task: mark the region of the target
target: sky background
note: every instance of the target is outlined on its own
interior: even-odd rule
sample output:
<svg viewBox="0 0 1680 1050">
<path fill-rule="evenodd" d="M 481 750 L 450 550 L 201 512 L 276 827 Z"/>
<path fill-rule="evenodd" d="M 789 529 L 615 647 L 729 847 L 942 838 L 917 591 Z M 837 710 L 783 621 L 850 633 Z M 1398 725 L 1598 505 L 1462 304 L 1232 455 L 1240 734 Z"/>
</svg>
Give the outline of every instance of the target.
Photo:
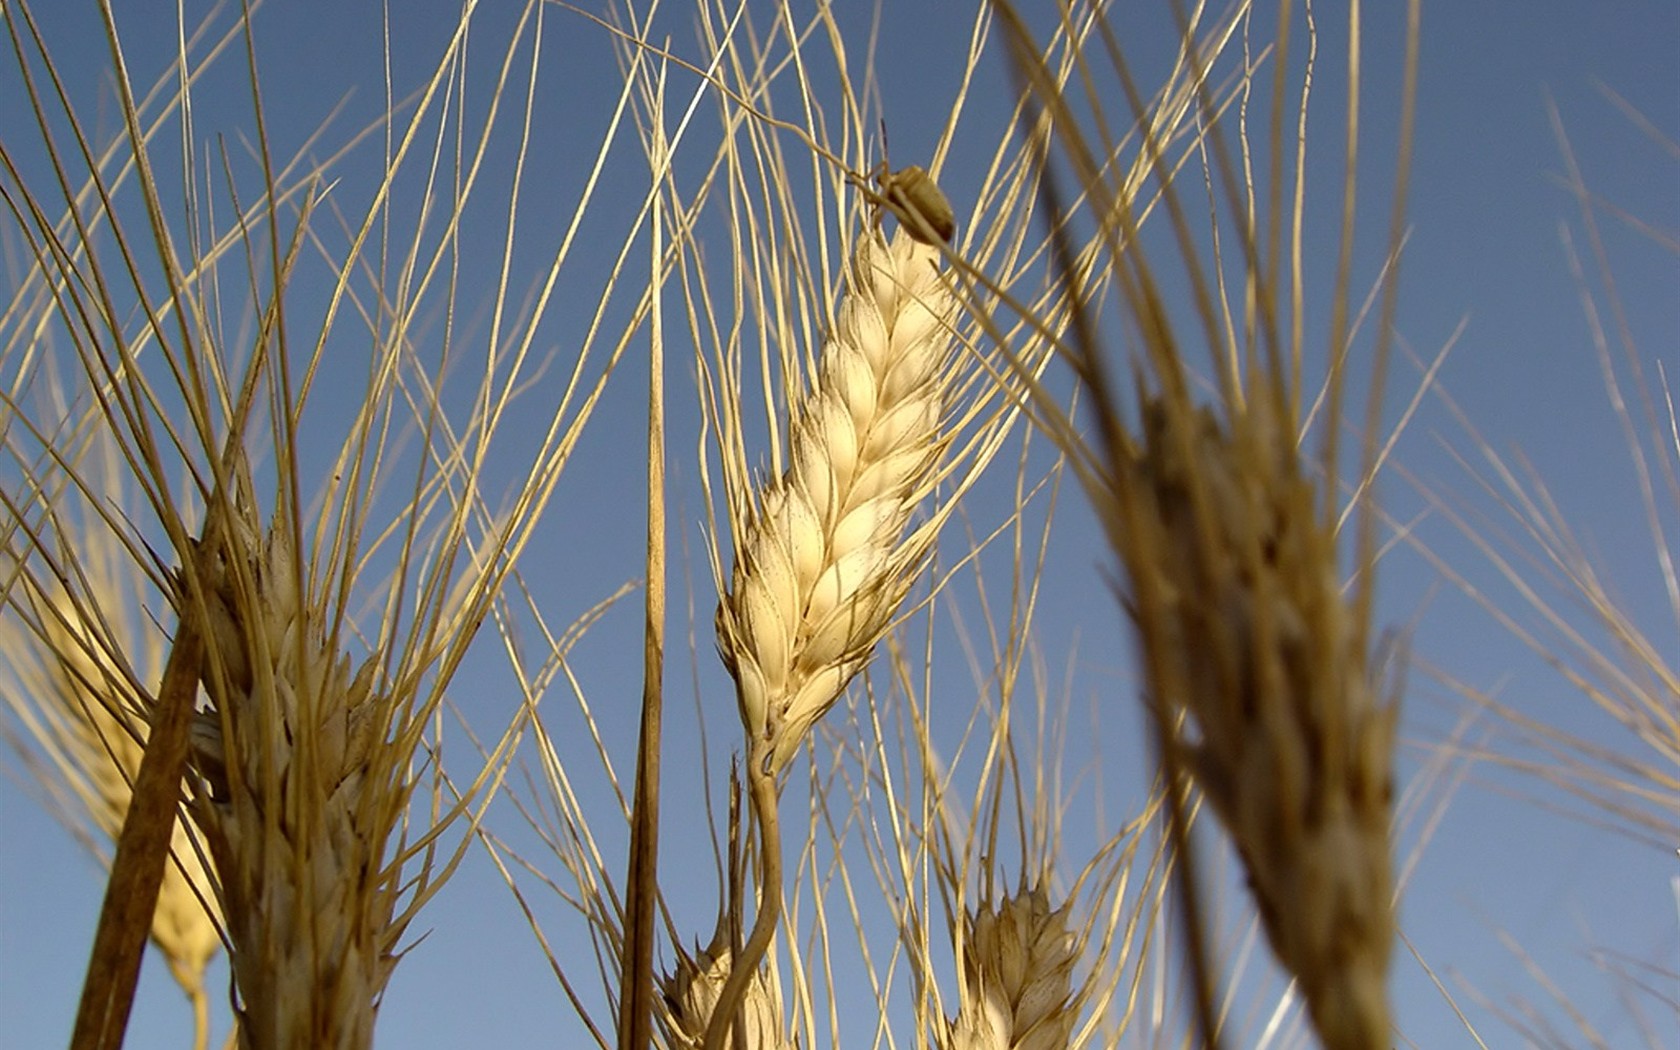
<svg viewBox="0 0 1680 1050">
<path fill-rule="evenodd" d="M 1607 97 L 1623 97 L 1671 143 L 1680 139 L 1680 4 L 1597 2 L 1426 3 L 1410 215 L 1396 332 L 1423 359 L 1460 334 L 1438 381 L 1495 449 L 1528 457 L 1660 649 L 1672 652 L 1677 626 L 1663 599 L 1618 423 L 1607 402 L 1561 230 L 1580 231 L 1578 205 L 1558 179 L 1566 168 L 1552 109 L 1594 194 L 1673 236 L 1680 227 L 1680 160 L 1642 132 Z M 1402 904 L 1402 926 L 1418 952 L 1446 982 L 1462 980 L 1498 1003 L 1545 996 L 1497 935 L 1505 932 L 1551 975 L 1613 1046 L 1640 1045 L 1609 982 L 1586 959 L 1600 947 L 1667 968 L 1658 992 L 1680 999 L 1680 858 L 1552 811 L 1536 782 L 1475 763 L 1430 837 Z M 501 878 L 477 850 L 416 925 L 428 935 L 397 968 L 381 1013 L 377 1045 L 395 1047 L 582 1045 L 586 1038 Z M 0 1047 L 61 1046 L 69 1030 L 103 884 L 100 869 L 34 802 L 12 762 L 0 796 Z M 1565 681 L 1404 546 L 1383 566 L 1379 622 L 1415 625 L 1401 773 L 1414 774 L 1460 721 L 1466 704 L 1444 679 L 1484 689 L 1593 739 L 1616 740 Z M 524 571 L 552 622 L 565 624 L 639 574 L 643 366 L 636 344 L 569 467 Z M 1070 493 L 1059 512 L 1040 634 L 1043 661 L 1078 721 L 1096 716 L 1092 742 L 1113 800 L 1136 796 L 1136 711 L 1104 701 L 1136 691 L 1118 616 L 1094 568 L 1107 564 L 1100 538 Z M 342 102 L 326 141 L 340 140 L 382 108 L 380 9 L 360 0 L 301 0 L 264 9 L 256 21 L 264 99 L 276 152 L 289 153 Z M 672 703 L 691 708 L 696 681 L 717 761 L 737 723 L 711 654 L 712 590 L 705 570 L 692 377 L 679 349 L 672 351 Z M 605 31 L 557 7 L 547 11 L 531 184 L 570 202 L 620 84 Z M 875 60 L 896 164 L 910 163 L 938 129 L 967 40 L 968 5 L 887 2 Z M 1680 333 L 1680 257 L 1620 223 L 1604 221 L 1605 244 L 1634 341 L 1646 362 L 1670 361 Z M 1381 250 L 1402 41 L 1389 4 L 1367 13 L 1367 181 L 1355 282 L 1374 280 Z M 1474 449 L 1472 436 L 1431 396 L 1401 442 L 1382 496 L 1400 520 L 1428 505 L 1418 486 L 1457 507 L 1496 512 L 1453 461 Z M 639 602 L 613 609 L 571 659 L 620 770 L 631 768 L 639 668 Z M 40 13 L 54 54 L 94 125 L 113 130 L 106 55 L 85 2 Z M 679 919 L 705 937 L 711 856 L 691 799 L 667 812 L 663 873 Z M 1396 951 L 1393 991 L 1401 1029 L 1421 1047 L 1470 1044 L 1405 946 Z M 961 215 L 978 182 L 964 163 L 996 142 L 1005 67 L 993 57 L 941 181 Z M 393 4 L 392 80 L 414 86 L 457 20 L 451 3 Z M 629 142 L 617 150 L 585 235 L 617 248 L 634 218 L 648 181 Z M 180 1046 L 189 1030 L 188 1011 L 155 956 L 146 963 L 129 1046 Z M 252 128 L 236 55 L 199 99 L 200 136 L 222 135 L 236 153 Z M 149 82 L 172 54 L 173 22 L 147 5 L 117 5 L 134 79 Z M 599 297 L 598 258 L 569 267 L 546 342 L 568 346 Z M 1419 525 L 1419 543 L 1509 602 L 1487 562 L 1437 512 Z M 565 698 L 554 701 L 557 747 L 579 766 L 586 798 L 610 825 L 613 805 Z M 1125 5 L 1118 24 L 1146 73 L 1172 40 L 1166 5 Z M 1339 87 L 1321 89 L 1311 184 L 1331 206 Z M 480 732 L 513 712 L 489 670 L 451 691 Z M 581 985 L 594 993 L 593 962 L 550 893 L 536 901 Z M 34 140 L 9 56 L 0 80 L 0 134 L 10 151 Z M 700 785 L 692 724 L 667 746 L 668 783 Z M 558 236 L 566 213 L 529 200 L 521 220 L 537 241 Z M 675 52 L 698 55 L 687 9 L 674 4 L 660 16 Z M 489 42 L 508 37 L 518 11 L 491 0 L 473 32 Z M 378 151 L 349 157 L 334 193 L 356 200 Z M 1491 1046 L 1521 1045 L 1456 985 L 1452 986 Z M 863 4 L 842 19 L 855 55 L 864 54 L 872 25 Z M 1326 81 L 1339 86 L 1337 20 L 1323 11 Z M 1404 358 L 1393 368 L 1390 417 L 1419 380 Z M 498 830 L 519 838 L 519 815 L 501 806 Z M 698 156 L 710 156 L 704 117 L 692 131 Z M 673 74 L 673 96 L 686 98 L 694 79 Z M 951 703 L 962 703 L 963 680 L 950 674 Z M 622 856 L 621 836 L 604 835 L 609 856 Z"/>
</svg>

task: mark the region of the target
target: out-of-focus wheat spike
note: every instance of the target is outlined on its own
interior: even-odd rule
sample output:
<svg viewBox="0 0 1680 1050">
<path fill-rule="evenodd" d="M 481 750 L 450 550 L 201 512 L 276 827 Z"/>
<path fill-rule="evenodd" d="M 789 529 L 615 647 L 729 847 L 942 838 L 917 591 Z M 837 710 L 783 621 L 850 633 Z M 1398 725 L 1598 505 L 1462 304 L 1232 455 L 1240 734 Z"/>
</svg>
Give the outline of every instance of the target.
<svg viewBox="0 0 1680 1050">
<path fill-rule="evenodd" d="M 986 903 L 963 920 L 961 999 L 959 1012 L 942 1043 L 946 1050 L 1064 1050 L 1070 1045 L 1075 1019 L 1073 980 L 1076 938 L 1067 924 L 1067 906 L 1053 910 L 1042 886 L 1007 896 L 994 907 Z"/>
<path fill-rule="evenodd" d="M 4 688 L 6 705 L 23 734 L 15 741 L 50 797 L 60 801 L 59 816 L 102 854 L 100 838 L 115 841 L 127 812 L 131 786 L 143 755 L 146 727 L 143 703 L 110 647 L 117 643 L 143 680 L 156 681 L 162 666 L 161 640 L 155 632 L 127 631 L 133 624 L 119 614 L 131 596 L 117 593 L 117 585 L 96 576 L 91 578 L 108 626 L 131 634 L 112 643 L 87 622 L 82 605 L 62 590 L 35 600 L 32 612 L 0 618 L 0 648 L 12 672 Z M 173 862 L 166 868 L 150 930 L 151 939 L 199 1014 L 199 1046 L 207 1038 L 208 1002 L 204 971 L 220 945 L 212 891 L 186 826 L 177 824 L 172 839 Z"/>
<path fill-rule="evenodd" d="M 1396 707 L 1369 662 L 1377 521 L 1370 489 L 1383 456 L 1380 416 L 1404 218 L 1419 20 L 1416 0 L 1408 9 L 1399 159 L 1366 415 L 1348 409 L 1349 283 L 1358 120 L 1349 116 L 1342 253 L 1331 297 L 1330 356 L 1320 406 L 1303 415 L 1303 180 L 1285 206 L 1281 158 L 1293 144 L 1298 170 L 1303 163 L 1314 44 L 1301 85 L 1293 140 L 1286 138 L 1286 98 L 1273 101 L 1271 185 L 1258 188 L 1247 119 L 1240 121 L 1241 165 L 1222 131 L 1216 98 L 1203 81 L 1195 91 L 1214 206 L 1212 260 L 1186 201 L 1169 178 L 1168 154 L 1151 135 L 1146 146 L 1189 285 L 1194 323 L 1177 323 L 1161 267 L 1137 238 L 1138 201 L 1094 164 L 1087 123 L 1064 91 L 1048 86 L 1028 28 L 1006 0 L 1000 0 L 1022 75 L 1033 78 L 1042 115 L 1054 122 L 1058 150 L 1072 162 L 1082 196 L 1114 231 L 1107 261 L 1142 349 L 1126 351 L 1143 405 L 1133 411 L 1118 392 L 1114 349 L 1099 338 L 1094 308 L 1074 327 L 1073 356 L 1097 426 L 1093 445 L 1060 407 L 1040 397 L 1048 430 L 1069 454 L 1125 570 L 1124 600 L 1137 630 L 1163 774 L 1199 1036 L 1211 1046 L 1219 1042 L 1215 989 L 1226 977 L 1207 952 L 1193 838 L 1181 789 L 1186 773 L 1199 782 L 1243 857 L 1269 939 L 1280 961 L 1297 977 L 1323 1045 L 1336 1050 L 1388 1046 L 1391 1038 L 1385 984 L 1394 927 L 1389 844 Z M 1354 504 L 1356 578 L 1349 597 L 1340 571 L 1335 486 L 1342 482 L 1340 444 L 1354 428 L 1364 431 Z M 1233 308 L 1222 250 L 1223 207 L 1233 211 L 1246 305 Z M 1133 120 L 1148 115 L 1128 62 L 1117 47 L 1109 52 Z M 1185 351 L 1207 344 L 1216 408 L 1196 404 L 1203 385 Z M 1360 34 L 1349 34 L 1348 112 L 1358 115 Z M 1041 183 L 1044 199 L 1061 221 L 1068 206 L 1052 167 Z M 1323 442 L 1315 458 L 1302 456 L 1302 440 L 1314 416 Z M 1286 35 L 1279 34 L 1277 69 L 1290 69 Z"/>
<path fill-rule="evenodd" d="M 741 715 L 750 741 L 770 772 L 783 769 L 810 730 L 863 665 L 893 619 L 922 562 L 927 543 L 905 537 L 912 513 L 931 486 L 946 442 L 941 434 L 950 364 L 952 296 L 938 274 L 938 251 L 901 234 L 890 243 L 868 231 L 856 249 L 834 330 L 825 345 L 816 380 L 795 411 L 787 472 L 762 488 L 737 547 L 732 583 L 716 615 L 720 651 L 736 680 Z"/>
<path fill-rule="evenodd" d="M 1157 699 L 1194 719 L 1184 748 L 1190 768 L 1234 840 L 1247 869 L 1264 928 L 1279 960 L 1297 978 L 1324 1045 L 1349 1050 L 1387 1045 L 1390 1035 L 1385 981 L 1394 933 L 1390 847 L 1393 748 L 1397 707 L 1384 696 L 1363 647 L 1367 632 L 1341 588 L 1334 523 L 1319 513 L 1315 486 L 1301 475 L 1281 389 L 1262 380 L 1224 424 L 1210 412 L 1164 398 L 1144 405 L 1144 440 L 1121 483 L 1135 498 L 1128 572 L 1156 599 L 1136 606 Z"/>
<path fill-rule="evenodd" d="M 127 809 L 129 791 L 144 751 L 145 725 L 137 715 L 139 704 L 127 692 L 127 679 L 113 665 L 112 655 L 94 639 L 75 604 L 62 594 L 56 599 L 54 614 L 43 621 L 47 631 L 46 647 L 56 662 L 54 701 L 63 705 L 69 729 L 78 735 L 79 758 L 100 796 L 90 814 L 103 832 L 115 839 Z M 212 890 L 186 825 L 177 822 L 171 841 L 172 863 L 166 867 L 151 930 L 152 942 L 161 950 L 176 980 L 196 1003 L 204 994 L 204 970 L 220 946 Z M 154 639 L 134 641 L 132 651 L 150 653 L 151 677 L 161 672 L 161 650 Z"/>
</svg>

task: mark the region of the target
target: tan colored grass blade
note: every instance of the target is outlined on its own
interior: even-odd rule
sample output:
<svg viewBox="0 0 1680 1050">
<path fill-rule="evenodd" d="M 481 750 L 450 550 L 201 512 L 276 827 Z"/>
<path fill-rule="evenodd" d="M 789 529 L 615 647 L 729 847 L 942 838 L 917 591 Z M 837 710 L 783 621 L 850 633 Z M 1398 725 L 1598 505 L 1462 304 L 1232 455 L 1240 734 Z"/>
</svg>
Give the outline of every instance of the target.
<svg viewBox="0 0 1680 1050">
<path fill-rule="evenodd" d="M 98 1050 L 122 1045 L 138 973 L 140 957 L 155 909 L 168 857 L 180 796 L 180 785 L 187 768 L 188 737 L 203 645 L 192 626 L 179 625 L 158 691 L 146 747 L 117 845 L 71 1041 L 72 1050 Z"/>
<path fill-rule="evenodd" d="M 652 1039 L 654 980 L 655 907 L 658 896 L 658 839 L 660 805 L 666 613 L 665 422 L 664 330 L 661 289 L 665 259 L 664 201 L 659 200 L 652 212 L 650 255 L 655 277 L 650 320 L 647 456 L 647 506 L 643 686 L 631 828 L 625 880 L 627 888 L 624 948 L 620 963 L 619 1050 L 646 1050 Z M 659 133 L 649 159 L 655 172 L 667 171 L 671 162 L 663 135 L 665 124 L 662 92 L 653 91 L 648 122 Z"/>
</svg>

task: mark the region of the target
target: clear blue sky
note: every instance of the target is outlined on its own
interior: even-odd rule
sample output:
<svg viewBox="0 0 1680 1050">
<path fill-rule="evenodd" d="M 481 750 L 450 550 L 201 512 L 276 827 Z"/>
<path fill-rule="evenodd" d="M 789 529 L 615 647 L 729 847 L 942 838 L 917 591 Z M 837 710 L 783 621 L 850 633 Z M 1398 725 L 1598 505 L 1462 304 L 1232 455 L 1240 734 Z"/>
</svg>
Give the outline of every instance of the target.
<svg viewBox="0 0 1680 1050">
<path fill-rule="evenodd" d="M 1675 629 L 1654 579 L 1620 433 L 1605 399 L 1559 232 L 1579 211 L 1556 177 L 1565 169 L 1547 107 L 1554 104 L 1593 192 L 1671 234 L 1680 229 L 1680 162 L 1649 141 L 1603 95 L 1607 89 L 1630 101 L 1672 142 L 1680 139 L 1680 5 L 1666 2 L 1426 3 L 1409 241 L 1403 271 L 1398 334 L 1425 357 L 1466 326 L 1439 380 L 1498 449 L 1529 455 L 1659 642 L 1672 650 Z M 1588 949 L 1603 946 L 1680 972 L 1680 916 L 1673 886 L 1680 860 L 1546 811 L 1518 795 L 1533 784 L 1478 768 L 1452 800 L 1406 896 L 1401 921 L 1419 951 L 1448 981 L 1459 975 L 1494 1000 L 1543 994 L 1494 936 L 1503 929 L 1545 966 L 1614 1045 L 1638 1045 L 1607 982 L 1582 961 Z M 381 1016 L 378 1044 L 390 1047 L 583 1045 L 585 1037 L 502 881 L 477 851 L 416 926 L 431 933 L 396 970 Z M 28 797 L 9 758 L 0 809 L 0 1046 L 61 1046 L 67 1037 L 103 882 L 97 866 Z M 638 490 L 621 469 L 640 455 L 643 366 L 630 363 L 618 377 L 559 491 L 529 573 L 552 622 L 565 623 L 640 572 Z M 377 3 L 273 3 L 257 17 L 264 90 L 276 142 L 291 149 L 348 93 L 341 135 L 382 105 Z M 1416 623 L 1415 652 L 1427 664 L 1589 734 L 1601 732 L 1570 688 L 1482 612 L 1402 550 L 1382 578 L 1383 622 Z M 967 5 L 887 1 L 877 62 L 895 155 L 901 164 L 936 127 L 966 40 Z M 557 7 L 547 13 L 538 159 L 562 201 L 575 181 L 576 135 L 590 156 L 617 78 L 604 32 Z M 1069 664 L 1076 713 L 1129 677 L 1109 641 L 1120 625 L 1090 567 L 1104 563 L 1099 537 L 1071 510 L 1050 567 L 1056 599 L 1041 626 L 1050 668 Z M 695 581 L 693 634 L 708 705 L 725 703 L 711 659 L 711 590 L 699 552 L 700 497 L 693 462 L 695 414 L 686 360 L 671 362 L 674 587 Z M 1635 337 L 1649 360 L 1667 360 L 1680 342 L 1680 259 L 1611 221 L 1606 242 Z M 630 769 L 640 618 L 633 600 L 609 616 L 573 657 L 622 770 Z M 43 15 L 55 53 L 84 104 L 111 129 L 111 109 L 95 110 L 109 67 L 82 0 Z M 1370 173 L 1380 182 L 1392 127 L 1400 38 L 1388 5 L 1372 5 L 1368 43 Z M 1403 947 L 1395 957 L 1395 1011 L 1404 1031 L 1422 1047 L 1469 1043 Z M 1442 445 L 1467 450 L 1470 439 L 1432 402 L 1398 450 L 1403 465 L 1435 488 L 1471 492 Z M 398 84 L 415 84 L 457 19 L 452 3 L 400 3 L 392 46 Z M 158 959 L 148 959 L 129 1046 L 182 1046 L 190 1019 Z M 1407 700 L 1407 741 L 1427 747 L 1451 728 L 1461 701 L 1423 671 L 1414 671 Z M 685 858 L 709 879 L 711 857 L 689 821 L 673 818 L 666 837 L 666 884 L 701 937 L 710 928 L 703 908 L 681 892 Z M 174 31 L 168 17 L 118 4 L 135 79 L 148 80 L 167 60 Z M 237 56 L 200 101 L 204 134 L 250 133 Z M 597 225 L 620 237 L 644 191 L 630 143 L 616 155 L 618 180 L 596 205 Z M 0 78 L 0 136 L 11 150 L 34 139 L 8 51 Z M 673 701 L 689 707 L 688 597 L 673 598 Z M 1431 521 L 1424 542 L 1486 582 L 1492 575 L 1449 526 Z M 1132 53 L 1168 36 L 1166 12 L 1124 5 Z M 510 700 L 472 695 L 472 681 L 454 690 L 481 732 L 509 711 Z M 662 16 L 676 52 L 694 55 L 687 11 L 675 4 Z M 597 985 L 587 943 L 560 941 L 584 988 Z M 693 746 L 678 736 L 666 761 L 697 785 Z M 583 278 L 559 292 L 573 315 L 589 307 L 596 286 Z M 1387 213 L 1372 207 L 1364 220 L 1366 263 L 1378 249 Z M 725 705 L 709 711 L 714 758 L 736 722 Z M 499 40 L 511 30 L 501 5 L 487 2 L 481 37 Z M 1491 1045 L 1516 1045 L 1512 1033 L 1466 1002 Z M 1420 503 L 1405 481 L 1391 476 L 1384 492 L 1402 513 Z M 1111 754 L 1105 780 L 1132 788 L 1142 773 Z M 859 3 L 850 47 L 862 55 L 870 23 Z M 1102 736 L 1126 737 L 1135 726 L 1115 715 Z M 1396 392 L 1416 384 L 1410 364 L 1394 369 Z M 964 177 L 954 173 L 945 184 L 962 212 Z M 1330 68 L 1340 47 L 1332 29 L 1323 42 Z M 342 194 L 361 193 L 353 160 Z M 504 807 L 497 814 L 512 834 L 520 818 Z M 1325 159 L 1316 188 L 1331 186 L 1332 162 Z M 1412 745 L 1403 768 L 1415 771 L 1422 750 Z M 599 792 L 600 774 L 591 766 L 582 781 Z"/>
</svg>

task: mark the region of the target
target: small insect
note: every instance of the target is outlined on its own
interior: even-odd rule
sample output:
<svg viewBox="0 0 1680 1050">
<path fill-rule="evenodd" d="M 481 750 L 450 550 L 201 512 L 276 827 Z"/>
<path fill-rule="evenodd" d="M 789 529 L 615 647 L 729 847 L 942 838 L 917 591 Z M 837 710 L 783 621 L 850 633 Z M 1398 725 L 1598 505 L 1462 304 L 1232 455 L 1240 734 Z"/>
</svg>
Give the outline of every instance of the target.
<svg viewBox="0 0 1680 1050">
<path fill-rule="evenodd" d="M 938 245 L 929 234 L 948 244 L 956 231 L 956 216 L 944 192 L 921 165 L 914 165 L 894 171 L 883 160 L 875 170 L 875 185 L 880 186 L 880 194 L 908 234 L 925 244 Z"/>
<path fill-rule="evenodd" d="M 881 207 L 891 211 L 908 234 L 917 241 L 933 246 L 950 242 L 955 232 L 955 217 L 951 204 L 933 179 L 922 167 L 913 164 L 894 172 L 884 159 L 871 174 L 879 192 L 864 187 L 876 209 L 875 222 L 879 224 Z"/>
</svg>

